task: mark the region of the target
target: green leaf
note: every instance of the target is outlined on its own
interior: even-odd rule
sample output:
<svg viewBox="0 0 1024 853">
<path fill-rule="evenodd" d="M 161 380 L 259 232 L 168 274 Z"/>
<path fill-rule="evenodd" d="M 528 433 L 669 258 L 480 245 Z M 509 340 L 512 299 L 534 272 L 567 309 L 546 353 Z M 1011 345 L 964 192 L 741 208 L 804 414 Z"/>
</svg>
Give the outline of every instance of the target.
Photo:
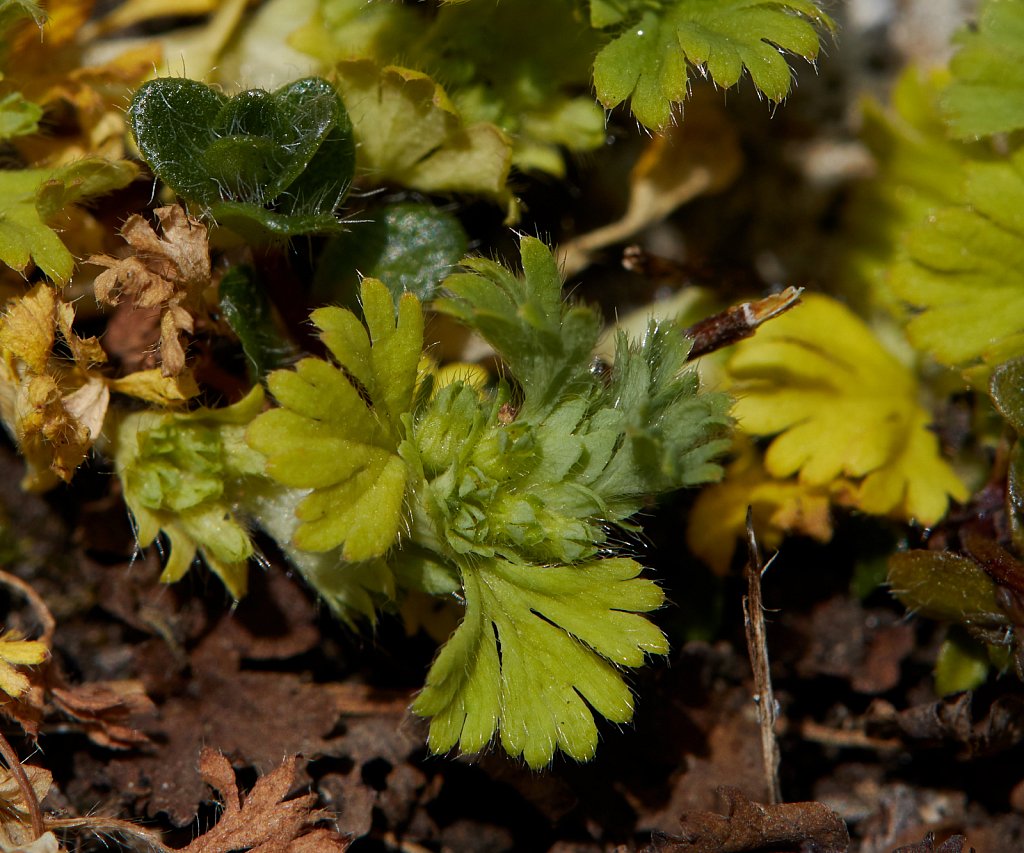
<svg viewBox="0 0 1024 853">
<path fill-rule="evenodd" d="M 293 36 L 292 44 L 323 60 L 325 69 L 359 59 L 372 61 L 379 69 L 397 63 L 426 73 L 443 84 L 451 107 L 469 129 L 480 124 L 502 132 L 513 163 L 521 169 L 537 169 L 561 176 L 565 171 L 563 147 L 577 152 L 601 147 L 605 138 L 604 113 L 589 95 L 591 65 L 601 37 L 584 24 L 575 3 L 504 0 L 500 3 L 448 4 L 428 14 L 408 4 L 366 3 L 361 0 L 322 0 L 313 21 Z M 374 110 L 377 117 L 356 123 L 375 146 L 382 144 L 378 136 L 416 135 L 409 119 L 423 120 L 429 128 L 432 117 L 410 111 L 402 125 L 386 129 L 394 117 Z M 345 90 L 346 101 L 355 110 L 358 101 Z"/>
<path fill-rule="evenodd" d="M 315 552 L 300 549 L 293 544 L 293 539 L 300 522 L 296 514 L 299 506 L 310 490 L 289 488 L 267 478 L 248 481 L 240 503 L 242 511 L 276 542 L 290 562 L 338 617 L 355 629 L 357 615 L 374 623 L 378 607 L 395 597 L 395 580 L 389 566 L 380 558 L 354 563 L 344 560 L 341 548 Z"/>
<path fill-rule="evenodd" d="M 477 752 L 488 745 L 496 731 L 506 752 L 521 757 L 534 769 L 549 764 L 557 748 L 580 762 L 593 757 L 598 737 L 593 712 L 619 724 L 631 720 L 633 699 L 617 667 L 642 665 L 645 655 L 667 653 L 666 637 L 641 614 L 660 607 L 664 595 L 653 582 L 639 578 L 640 565 L 629 559 L 606 559 L 575 566 L 542 567 L 495 559 L 462 566 L 466 606 L 466 617 L 435 660 L 424 688 L 412 706 L 415 713 L 431 717 L 429 747 L 438 754 L 457 746 L 462 752 Z"/>
<path fill-rule="evenodd" d="M 0 35 L 4 34 L 13 24 L 27 17 L 32 17 L 37 26 L 41 28 L 46 20 L 46 13 L 40 5 L 32 0 L 0 0 Z M 0 60 L 6 60 L 7 56 L 4 48 L 0 46 Z"/>
<path fill-rule="evenodd" d="M 918 550 L 893 554 L 889 560 L 889 583 L 893 594 L 909 609 L 933 619 L 986 626 L 1007 626 L 1008 620 L 998 602 L 996 584 L 984 570 L 970 558 L 949 552 L 927 551 Z"/>
<path fill-rule="evenodd" d="M 138 173 L 137 167 L 126 161 L 109 161 L 99 158 L 87 158 L 51 169 L 30 169 L 0 172 L 0 261 L 23 273 L 32 261 L 51 279 L 62 283 L 69 279 L 74 268 L 74 259 L 55 232 L 45 222 L 69 204 L 127 186 Z"/>
<path fill-rule="evenodd" d="M 182 197 L 201 205 L 208 216 L 251 239 L 264 240 L 300 234 L 341 230 L 335 214 L 352 181 L 355 156 L 351 125 L 340 99 L 331 85 L 321 78 L 304 78 L 273 91 L 251 90 L 229 98 L 207 85 L 187 79 L 163 78 L 149 81 L 139 88 L 128 111 L 130 123 L 142 156 L 157 175 Z"/>
<path fill-rule="evenodd" d="M 996 364 L 1024 353 L 1024 149 L 1004 162 L 969 164 L 967 171 L 966 207 L 945 207 L 908 234 L 905 258 L 893 267 L 890 284 L 894 293 L 916 309 L 906 329 L 913 345 L 933 355 L 941 363 L 968 369 Z"/>
<path fill-rule="evenodd" d="M 0 99 L 0 141 L 10 139 L 15 137 L 34 133 L 43 114 L 43 109 L 36 104 L 24 99 L 20 93 L 9 93 Z"/>
<path fill-rule="evenodd" d="M 135 520 L 138 540 L 142 548 L 150 544 L 161 531 L 167 536 L 171 550 L 161 578 L 166 583 L 175 582 L 185 575 L 198 553 L 237 599 L 245 593 L 248 561 L 254 550 L 244 521 L 236 515 L 238 501 L 246 492 L 246 480 L 262 473 L 263 460 L 245 445 L 243 438 L 245 428 L 263 407 L 263 388 L 256 386 L 242 401 L 222 409 L 201 409 L 185 414 L 145 411 L 124 415 L 112 430 L 114 465 L 123 486 L 125 500 Z"/>
<path fill-rule="evenodd" d="M 816 26 L 832 29 L 832 22 L 811 0 L 673 0 L 665 6 L 650 10 L 648 4 L 630 3 L 632 15 L 620 17 L 629 22 L 627 28 L 602 49 L 594 61 L 594 80 L 599 100 L 609 109 L 630 98 L 633 115 L 645 126 L 658 130 L 670 124 L 672 104 L 684 100 L 687 90 L 688 64 L 703 70 L 721 87 L 735 86 L 746 69 L 757 89 L 770 100 L 778 103 L 789 93 L 792 73 L 782 51 L 795 54 L 812 63 L 820 51 Z M 614 22 L 618 14 L 602 3 L 596 20 Z"/>
<path fill-rule="evenodd" d="M 227 324 L 238 337 L 250 366 L 250 374 L 254 381 L 261 381 L 270 370 L 281 368 L 296 356 L 296 347 L 281 332 L 274 321 L 273 310 L 265 287 L 257 280 L 255 270 L 246 266 L 235 266 L 226 273 L 219 284 L 219 307 Z"/>
<path fill-rule="evenodd" d="M 384 280 L 396 299 L 408 290 L 424 302 L 431 300 L 440 284 L 466 253 L 467 238 L 459 221 L 450 213 L 428 205 L 414 202 L 404 202 L 390 205 L 365 215 L 371 220 L 331 240 L 321 254 L 314 279 L 314 292 L 321 301 L 356 305 L 360 275 Z"/>
<path fill-rule="evenodd" d="M 442 88 L 425 74 L 393 66 L 381 67 L 369 60 L 354 60 L 341 63 L 337 66 L 338 86 L 351 108 L 360 165 L 376 183 L 395 183 L 408 188 L 433 193 L 463 192 L 487 195 L 507 203 L 509 197 L 506 187 L 511 155 L 510 141 L 500 129 L 489 123 L 464 124 Z"/>
<path fill-rule="evenodd" d="M 267 474 L 285 486 L 313 490 L 297 508 L 300 523 L 292 540 L 295 546 L 306 551 L 328 551 L 341 545 L 343 558 L 352 562 L 383 556 L 398 538 L 408 475 L 405 463 L 396 453 L 403 431 L 400 417 L 411 409 L 419 359 L 423 342 L 423 317 L 418 299 L 409 293 L 400 298 L 396 323 L 394 302 L 385 285 L 371 278 L 362 283 L 362 302 L 366 326 L 350 311 L 334 307 L 315 310 L 311 318 L 321 331 L 321 337 L 338 366 L 317 358 L 302 359 L 293 371 L 276 371 L 268 376 L 268 385 L 281 407 L 262 414 L 248 430 L 249 444 L 267 457 Z"/>
<path fill-rule="evenodd" d="M 575 383 L 587 374 L 591 353 L 600 332 L 600 318 L 589 308 L 563 303 L 561 296 L 561 280 L 556 261 L 550 251 L 536 238 L 523 237 L 520 246 L 523 268 L 523 278 L 517 277 L 500 264 L 481 258 L 467 259 L 462 265 L 471 272 L 457 273 L 445 279 L 444 287 L 450 296 L 437 300 L 434 309 L 455 317 L 465 325 L 476 330 L 501 353 L 512 374 L 523 389 L 523 405 L 519 416 L 526 420 L 539 417 L 553 408 L 561 396 L 572 391 Z"/>
<path fill-rule="evenodd" d="M 962 30 L 956 38 L 959 48 L 949 65 L 954 78 L 942 97 L 942 107 L 950 127 L 956 136 L 966 139 L 1012 131 L 1024 127 L 1024 4 L 1003 0 L 987 0 L 980 8 L 976 27 Z"/>
<path fill-rule="evenodd" d="M 853 185 L 853 194 L 846 208 L 844 232 L 848 235 L 839 271 L 846 280 L 844 291 L 852 300 L 863 300 L 862 305 L 879 306 L 896 318 L 907 313 L 906 303 L 891 291 L 890 268 L 901 251 L 907 231 L 925 222 L 940 208 L 962 202 L 968 163 L 993 158 L 988 146 L 967 144 L 950 139 L 938 105 L 939 93 L 947 75 L 940 73 L 926 74 L 912 66 L 899 77 L 886 108 L 871 100 L 863 105 L 861 137 L 872 153 L 876 165 L 872 178 Z"/>
<path fill-rule="evenodd" d="M 440 9 L 430 28 L 408 54 L 417 67 L 428 71 L 445 85 L 448 94 L 467 123 L 488 122 L 500 128 L 512 141 L 512 162 L 521 169 L 535 169 L 558 175 L 565 174 L 563 147 L 576 152 L 598 149 L 606 139 L 605 115 L 590 94 L 592 60 L 601 43 L 600 36 L 584 24 L 575 3 L 504 1 L 497 4 L 481 3 Z"/>
</svg>

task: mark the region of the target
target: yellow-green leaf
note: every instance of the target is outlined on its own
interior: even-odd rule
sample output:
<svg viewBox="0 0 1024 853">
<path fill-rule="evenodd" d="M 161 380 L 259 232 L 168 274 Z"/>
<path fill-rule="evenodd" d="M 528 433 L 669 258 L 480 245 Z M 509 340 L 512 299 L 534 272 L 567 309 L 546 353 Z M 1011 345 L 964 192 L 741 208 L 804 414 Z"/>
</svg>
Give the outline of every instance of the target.
<svg viewBox="0 0 1024 853">
<path fill-rule="evenodd" d="M 772 476 L 782 478 L 797 474 L 803 484 L 825 486 L 844 478 L 857 481 L 848 501 L 867 512 L 912 519 L 931 525 L 944 515 L 949 497 L 964 501 L 968 492 L 940 453 L 936 436 L 929 429 L 931 418 L 919 402 L 915 375 L 880 344 L 867 325 L 841 303 L 813 293 L 796 309 L 764 326 L 752 340 L 739 344 L 728 366 L 737 399 L 734 410 L 741 429 L 755 436 L 776 436 L 765 454 L 765 467 Z"/>
</svg>

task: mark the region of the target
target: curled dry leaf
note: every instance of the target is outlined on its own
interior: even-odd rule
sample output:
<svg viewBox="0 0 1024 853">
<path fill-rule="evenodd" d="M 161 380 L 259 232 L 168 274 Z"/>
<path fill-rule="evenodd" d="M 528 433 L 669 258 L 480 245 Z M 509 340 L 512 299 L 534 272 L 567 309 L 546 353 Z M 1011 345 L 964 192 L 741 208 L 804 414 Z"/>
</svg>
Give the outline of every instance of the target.
<svg viewBox="0 0 1024 853">
<path fill-rule="evenodd" d="M 224 755 L 210 748 L 203 748 L 200 759 L 200 771 L 204 779 L 220 793 L 224 809 L 218 824 L 184 848 L 185 853 L 227 853 L 245 848 L 254 853 L 342 853 L 349 844 L 336 832 L 326 828 L 314 828 L 316 823 L 329 817 L 324 811 L 312 808 L 317 795 L 307 794 L 285 801 L 295 778 L 296 757 L 289 757 L 277 768 L 259 779 L 244 801 L 240 793 L 231 764 Z"/>
<path fill-rule="evenodd" d="M 0 321 L 0 414 L 16 437 L 29 466 L 22 485 L 27 489 L 42 490 L 54 485 L 58 478 L 68 481 L 86 456 L 100 431 L 107 411 L 110 393 L 101 377 L 89 372 L 90 366 L 105 361 L 105 355 L 96 338 L 81 338 L 73 330 L 74 308 L 60 299 L 55 288 L 41 282 L 11 306 Z M 70 368 L 52 356 L 58 330 L 72 355 L 74 366 Z"/>
<path fill-rule="evenodd" d="M 132 718 L 151 713 L 155 710 L 154 704 L 146 694 L 141 682 L 132 680 L 89 683 L 72 687 L 54 687 L 51 694 L 54 704 L 63 711 L 81 723 L 85 732 L 94 743 L 107 748 L 118 749 L 127 749 L 149 743 L 148 736 L 128 725 Z"/>
<path fill-rule="evenodd" d="M 172 205 L 155 210 L 163 234 L 159 236 L 146 219 L 138 215 L 130 216 L 122 229 L 122 235 L 133 251 L 132 255 L 119 259 L 104 255 L 93 255 L 88 262 L 108 268 L 95 279 L 96 299 L 116 306 L 126 295 L 136 308 L 160 308 L 160 344 L 163 376 L 177 376 L 185 370 L 185 356 L 180 337 L 194 330 L 194 318 L 200 306 L 202 293 L 210 285 L 211 273 L 206 227 L 188 216 L 180 206 Z"/>
</svg>

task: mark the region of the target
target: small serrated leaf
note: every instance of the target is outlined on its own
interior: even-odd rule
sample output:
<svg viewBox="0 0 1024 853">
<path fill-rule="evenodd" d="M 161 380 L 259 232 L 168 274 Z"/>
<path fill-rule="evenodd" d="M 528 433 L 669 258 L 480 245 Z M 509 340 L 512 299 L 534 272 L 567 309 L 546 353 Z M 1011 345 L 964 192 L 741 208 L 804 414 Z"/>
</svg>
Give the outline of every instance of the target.
<svg viewBox="0 0 1024 853">
<path fill-rule="evenodd" d="M 412 707 L 415 713 L 432 717 L 429 743 L 433 752 L 444 752 L 456 746 L 465 752 L 479 751 L 498 733 L 507 752 L 521 757 L 534 769 L 549 764 L 557 748 L 578 761 L 592 757 L 598 741 L 593 711 L 617 723 L 629 722 L 633 714 L 632 698 L 616 666 L 640 666 L 647 654 L 664 654 L 668 648 L 663 634 L 641 614 L 660 607 L 664 595 L 651 581 L 639 578 L 640 566 L 631 560 L 616 558 L 563 567 L 530 566 L 496 559 L 463 568 L 467 616 L 433 664 L 425 686 Z"/>
<path fill-rule="evenodd" d="M 630 24 L 595 57 L 594 78 L 599 100 L 609 109 L 630 98 L 632 112 L 640 122 L 651 129 L 662 129 L 670 123 L 672 104 L 683 101 L 687 90 L 687 64 L 705 69 L 718 86 L 730 87 L 736 84 L 745 69 L 761 94 L 777 103 L 789 93 L 792 73 L 783 51 L 814 61 L 820 48 L 816 26 L 832 29 L 832 22 L 811 0 L 675 0 L 662 9 L 639 12 L 644 6 L 632 4 Z M 612 21 L 603 6 L 599 20 Z"/>
<path fill-rule="evenodd" d="M 405 463 L 396 453 L 403 436 L 402 416 L 411 409 L 423 338 L 423 316 L 418 299 L 408 293 L 400 299 L 397 312 L 386 285 L 374 279 L 364 279 L 361 290 L 366 327 L 349 311 L 335 307 L 318 309 L 312 316 L 338 366 L 316 358 L 303 359 L 293 371 L 278 370 L 268 376 L 268 386 L 282 407 L 264 413 L 249 427 L 247 442 L 267 457 L 267 474 L 286 486 L 313 490 L 297 507 L 298 526 L 291 541 L 299 549 L 322 553 L 341 546 L 343 559 L 357 561 L 380 557 L 397 541 L 408 474 Z"/>
</svg>

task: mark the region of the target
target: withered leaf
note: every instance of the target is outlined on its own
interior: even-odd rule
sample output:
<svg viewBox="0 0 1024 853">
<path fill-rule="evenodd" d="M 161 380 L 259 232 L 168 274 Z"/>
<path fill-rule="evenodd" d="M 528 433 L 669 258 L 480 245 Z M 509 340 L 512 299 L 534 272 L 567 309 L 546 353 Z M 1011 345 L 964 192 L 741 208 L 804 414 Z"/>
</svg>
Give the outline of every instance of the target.
<svg viewBox="0 0 1024 853">
<path fill-rule="evenodd" d="M 718 791 L 726 802 L 727 813 L 723 815 L 710 812 L 698 812 L 681 817 L 681 834 L 677 837 L 656 840 L 648 849 L 649 853 L 668 850 L 672 853 L 750 853 L 764 849 L 813 849 L 822 853 L 845 853 L 849 850 L 850 838 L 846 825 L 838 815 L 822 803 L 807 802 L 764 805 L 753 802 L 737 788 L 723 785 Z"/>
<path fill-rule="evenodd" d="M 101 746 L 114 749 L 127 749 L 148 743 L 148 737 L 130 725 L 130 721 L 135 717 L 153 713 L 155 706 L 146 694 L 141 682 L 132 680 L 87 683 L 72 687 L 54 687 L 51 692 L 54 705 L 81 723 L 85 732 L 92 741 Z"/>
<path fill-rule="evenodd" d="M 129 298 L 135 308 L 160 308 L 161 350 L 163 376 L 177 376 L 185 369 L 185 357 L 180 335 L 193 332 L 195 315 L 200 308 L 202 293 L 210 285 L 211 271 L 206 227 L 188 216 L 178 204 L 156 209 L 162 235 L 158 235 L 146 219 L 138 215 L 129 216 L 121 232 L 134 254 L 120 260 L 107 255 L 92 255 L 88 262 L 109 268 L 96 278 L 94 286 L 97 300 L 116 306 L 124 296 Z"/>
<path fill-rule="evenodd" d="M 32 828 L 29 809 L 25 801 L 24 794 L 12 772 L 4 768 L 0 773 L 0 850 L 8 851 L 17 848 L 21 849 L 35 839 L 36 835 Z M 52 783 L 52 774 L 45 768 L 23 764 L 22 768 L 37 799 L 41 800 L 46 797 Z"/>
<path fill-rule="evenodd" d="M 203 779 L 220 793 L 225 808 L 216 826 L 184 848 L 185 853 L 225 853 L 242 849 L 257 853 L 340 853 L 348 847 L 347 841 L 331 829 L 313 827 L 330 815 L 314 807 L 316 794 L 306 794 L 290 800 L 285 800 L 295 779 L 296 757 L 288 757 L 278 768 L 258 779 L 250 794 L 242 799 L 231 764 L 223 754 L 206 747 L 200 755 L 200 771 Z"/>
</svg>

